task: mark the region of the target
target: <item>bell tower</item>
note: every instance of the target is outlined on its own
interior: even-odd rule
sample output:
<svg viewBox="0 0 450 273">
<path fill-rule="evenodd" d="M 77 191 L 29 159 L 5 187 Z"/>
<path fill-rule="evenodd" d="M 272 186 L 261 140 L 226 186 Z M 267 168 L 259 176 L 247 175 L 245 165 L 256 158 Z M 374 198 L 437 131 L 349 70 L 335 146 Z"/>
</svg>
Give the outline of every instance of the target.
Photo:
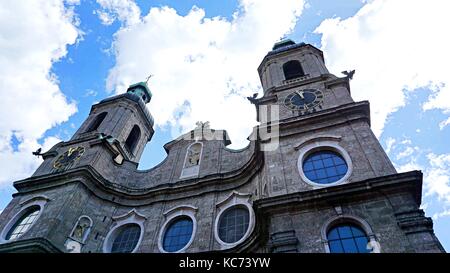
<svg viewBox="0 0 450 273">
<path fill-rule="evenodd" d="M 265 93 L 273 89 L 281 86 L 294 84 L 304 80 L 321 76 L 329 73 L 325 65 L 324 60 L 323 53 L 313 46 L 302 43 L 296 44 L 293 40 L 287 39 L 276 43 L 270 52 L 266 55 L 258 69 L 262 85 Z"/>
<path fill-rule="evenodd" d="M 153 119 L 145 105 L 150 102 L 152 96 L 151 92 L 146 83 L 140 82 L 130 86 L 125 94 L 123 94 L 104 99 L 99 103 L 92 106 L 89 116 L 74 135 L 71 140 L 76 140 L 94 134 L 101 134 L 105 137 L 112 138 L 118 141 L 119 145 L 125 152 L 125 157 L 134 162 L 138 162 L 142 153 L 146 143 L 150 140 L 154 132 L 153 127 Z"/>
<path fill-rule="evenodd" d="M 280 108 L 280 119 L 308 114 L 354 102 L 350 94 L 350 87 L 349 83 L 350 77 L 339 78 L 334 75 L 330 74 L 326 67 L 322 51 L 309 44 L 301 43 L 296 44 L 291 40 L 284 40 L 275 44 L 270 52 L 265 56 L 258 69 L 264 93 L 264 97 L 268 99 L 278 99 Z"/>
<path fill-rule="evenodd" d="M 277 128 L 278 149 L 264 151 L 264 167 L 261 177 L 262 199 L 258 201 L 258 206 L 263 207 L 263 214 L 269 228 L 270 245 L 273 252 L 305 252 L 316 251 L 307 248 L 309 235 L 315 229 L 322 229 L 322 240 L 328 252 L 361 252 L 374 251 L 373 246 L 380 244 L 385 252 L 390 242 L 384 239 L 385 234 L 397 234 L 406 240 L 392 247 L 392 251 L 441 252 L 442 247 L 436 238 L 430 225 L 431 219 L 426 217 L 420 207 L 422 175 L 420 171 L 398 174 L 370 127 L 370 107 L 368 101 L 355 102 L 352 98 L 349 83 L 355 71 L 346 72 L 344 77 L 338 77 L 330 73 L 326 67 L 322 51 L 309 44 L 295 43 L 291 40 L 277 42 L 264 58 L 258 69 L 263 89 L 263 97 L 249 99 L 260 112 L 263 106 L 279 112 L 278 120 L 260 121 L 260 128 Z M 335 245 L 330 234 L 334 228 L 347 228 L 352 225 L 365 231 L 371 246 Z M 282 213 L 275 213 L 281 203 L 291 207 Z M 318 221 L 326 224 L 314 226 Z M 422 242 L 417 245 L 408 242 Z M 372 233 L 372 228 L 380 233 Z"/>
<path fill-rule="evenodd" d="M 59 143 L 43 155 L 44 161 L 33 176 L 64 171 L 72 168 L 86 166 L 92 167 L 101 173 L 108 170 L 113 162 L 118 165 L 127 164 L 133 164 L 137 166 L 145 146 L 151 139 L 154 133 L 153 127 L 154 121 L 146 105 L 151 101 L 152 93 L 145 82 L 140 82 L 130 86 L 125 93 L 107 98 L 92 106 L 89 115 L 69 141 Z"/>
</svg>

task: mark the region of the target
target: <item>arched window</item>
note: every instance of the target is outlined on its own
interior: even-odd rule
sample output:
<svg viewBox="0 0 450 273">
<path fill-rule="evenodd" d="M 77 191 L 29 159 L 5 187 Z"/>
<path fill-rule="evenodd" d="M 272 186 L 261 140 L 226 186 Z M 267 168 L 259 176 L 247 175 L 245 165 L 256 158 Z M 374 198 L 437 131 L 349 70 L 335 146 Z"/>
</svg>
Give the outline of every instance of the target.
<svg viewBox="0 0 450 273">
<path fill-rule="evenodd" d="M 333 226 L 327 233 L 327 238 L 329 249 L 331 253 L 367 253 L 371 252 L 369 245 L 369 238 L 362 228 L 352 223 L 343 223 Z"/>
<path fill-rule="evenodd" d="M 190 241 L 193 234 L 193 223 L 192 219 L 188 216 L 181 216 L 176 218 L 171 222 L 164 235 L 163 244 L 163 249 L 168 252 L 176 252 L 184 248 Z"/>
<path fill-rule="evenodd" d="M 288 80 L 304 76 L 305 75 L 303 71 L 302 67 L 299 61 L 294 60 L 286 62 L 283 66 L 283 70 L 285 77 L 286 80 Z"/>
<path fill-rule="evenodd" d="M 98 128 L 105 118 L 107 114 L 107 112 L 103 112 L 99 114 L 98 114 L 91 123 L 86 132 L 90 132 L 98 129 Z"/>
<path fill-rule="evenodd" d="M 135 125 L 134 125 L 127 139 L 126 138 L 125 146 L 132 154 L 139 140 L 141 133 L 139 126 Z"/>
<path fill-rule="evenodd" d="M 32 206 L 26 210 L 23 214 L 16 222 L 13 226 L 8 232 L 5 239 L 8 240 L 12 240 L 17 238 L 24 234 L 35 222 L 38 216 L 40 211 L 40 207 L 38 206 Z"/>
</svg>

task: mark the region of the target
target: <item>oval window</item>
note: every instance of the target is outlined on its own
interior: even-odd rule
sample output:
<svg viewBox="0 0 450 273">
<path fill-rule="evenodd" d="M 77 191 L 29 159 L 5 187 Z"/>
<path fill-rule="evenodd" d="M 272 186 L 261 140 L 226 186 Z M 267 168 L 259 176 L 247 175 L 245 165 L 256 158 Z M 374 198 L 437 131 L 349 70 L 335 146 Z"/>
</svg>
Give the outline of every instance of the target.
<svg viewBox="0 0 450 273">
<path fill-rule="evenodd" d="M 218 225 L 218 233 L 220 240 L 226 243 L 234 243 L 239 241 L 246 233 L 249 227 L 249 217 L 250 217 L 248 209 L 242 206 L 236 206 L 226 210 L 221 216 Z"/>
<path fill-rule="evenodd" d="M 193 234 L 193 222 L 191 218 L 187 216 L 181 216 L 173 220 L 168 227 L 165 232 L 163 240 L 163 249 L 168 252 L 176 252 L 184 248 L 190 241 Z"/>
<path fill-rule="evenodd" d="M 111 253 L 131 253 L 136 247 L 139 241 L 141 230 L 140 226 L 136 224 L 127 224 L 119 228 L 119 230 L 113 240 L 111 248 Z"/>
</svg>

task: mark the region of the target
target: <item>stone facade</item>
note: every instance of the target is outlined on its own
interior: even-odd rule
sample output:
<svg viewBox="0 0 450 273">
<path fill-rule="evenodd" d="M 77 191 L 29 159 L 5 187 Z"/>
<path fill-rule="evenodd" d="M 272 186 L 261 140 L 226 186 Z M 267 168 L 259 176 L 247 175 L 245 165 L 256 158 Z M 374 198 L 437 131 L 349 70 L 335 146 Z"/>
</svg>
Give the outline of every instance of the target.
<svg viewBox="0 0 450 273">
<path fill-rule="evenodd" d="M 113 242 L 122 226 L 133 223 L 139 226 L 139 240 L 131 252 L 166 252 L 162 243 L 167 227 L 179 216 L 189 217 L 193 223 L 192 236 L 180 252 L 295 252 L 316 253 L 331 252 L 326 234 L 332 226 L 341 223 L 352 223 L 364 230 L 369 241 L 381 252 L 445 252 L 433 231 L 432 222 L 420 208 L 422 184 L 422 174 L 419 170 L 402 174 L 397 172 L 370 128 L 369 102 L 354 102 L 350 94 L 350 77 L 339 78 L 329 73 L 325 65 L 322 52 L 311 45 L 288 42 L 267 53 L 258 69 L 264 92 L 261 98 L 248 98 L 256 107 L 260 124 L 256 127 L 246 148 L 235 151 L 226 147 L 231 143 L 225 130 L 210 130 L 202 123 L 194 130 L 166 144 L 167 157 L 163 162 L 149 170 L 137 170 L 139 160 L 146 144 L 153 136 L 153 119 L 145 105 L 152 97 L 145 83 L 134 84 L 125 94 L 106 99 L 93 106 L 88 118 L 69 141 L 59 143 L 43 155 L 44 161 L 31 177 L 14 183 L 18 192 L 0 216 L 0 252 L 110 252 Z M 322 147 L 333 149 L 345 159 L 348 169 L 347 174 L 336 183 L 320 184 L 309 181 L 302 170 L 305 156 Z M 248 212 L 248 222 L 244 234 L 234 242 L 224 242 L 218 232 L 219 220 L 229 209 L 236 206 Z M 309 89 L 320 90 L 323 97 L 319 105 L 304 112 L 293 110 L 285 105 L 286 98 L 295 91 Z M 28 230 L 16 238 L 10 240 L 11 232 L 29 208 L 39 208 L 39 214 Z M 282 64 L 297 59 L 303 68 L 303 74 L 293 79 L 286 79 Z M 279 119 L 268 122 L 260 118 L 262 109 L 278 109 Z M 278 134 L 271 138 L 279 143 L 276 149 L 267 149 L 268 140 L 260 136 L 262 131 L 271 132 L 276 129 Z M 102 113 L 107 114 L 99 120 Z"/>
</svg>

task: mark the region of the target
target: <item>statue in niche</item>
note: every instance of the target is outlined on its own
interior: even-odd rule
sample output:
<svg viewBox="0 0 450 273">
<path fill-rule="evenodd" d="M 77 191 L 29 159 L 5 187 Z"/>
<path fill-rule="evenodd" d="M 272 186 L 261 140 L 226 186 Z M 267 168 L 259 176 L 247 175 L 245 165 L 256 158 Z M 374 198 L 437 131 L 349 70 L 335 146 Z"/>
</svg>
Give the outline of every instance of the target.
<svg viewBox="0 0 450 273">
<path fill-rule="evenodd" d="M 187 158 L 187 162 L 185 167 L 190 167 L 199 165 L 201 149 L 202 148 L 201 144 L 194 144 L 189 148 Z"/>
<path fill-rule="evenodd" d="M 73 231 L 71 235 L 72 238 L 78 241 L 82 242 L 85 238 L 87 234 L 89 227 L 90 229 L 90 224 L 91 224 L 89 219 L 85 217 L 83 217 L 78 221 L 76 226 Z"/>
</svg>

